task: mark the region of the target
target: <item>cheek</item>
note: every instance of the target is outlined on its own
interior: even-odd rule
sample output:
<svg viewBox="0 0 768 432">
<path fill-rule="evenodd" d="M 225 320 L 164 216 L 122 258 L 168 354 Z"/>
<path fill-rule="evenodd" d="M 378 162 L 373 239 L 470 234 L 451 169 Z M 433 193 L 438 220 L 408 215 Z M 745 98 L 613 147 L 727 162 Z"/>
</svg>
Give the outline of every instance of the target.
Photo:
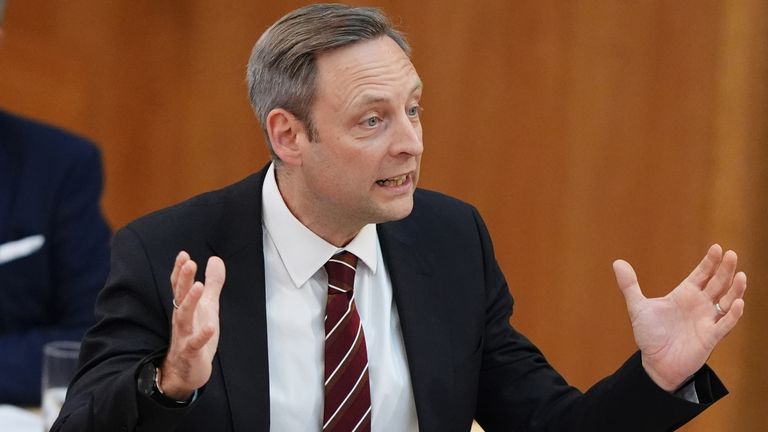
<svg viewBox="0 0 768 432">
<path fill-rule="evenodd" d="M 380 169 L 387 154 L 387 140 L 385 136 L 357 140 L 346 137 L 340 137 L 333 134 L 334 139 L 327 139 L 314 144 L 322 147 L 313 152 L 312 162 L 315 170 L 326 171 L 325 175 L 336 177 L 332 182 L 347 190 L 354 189 L 367 189 L 371 187 L 371 183 L 377 179 L 380 174 Z"/>
<path fill-rule="evenodd" d="M 335 157 L 336 162 L 346 171 L 346 177 L 357 180 L 376 178 L 382 162 L 383 156 L 377 151 L 378 147 L 369 143 L 359 143 L 353 151 L 349 151 L 339 152 Z"/>
</svg>

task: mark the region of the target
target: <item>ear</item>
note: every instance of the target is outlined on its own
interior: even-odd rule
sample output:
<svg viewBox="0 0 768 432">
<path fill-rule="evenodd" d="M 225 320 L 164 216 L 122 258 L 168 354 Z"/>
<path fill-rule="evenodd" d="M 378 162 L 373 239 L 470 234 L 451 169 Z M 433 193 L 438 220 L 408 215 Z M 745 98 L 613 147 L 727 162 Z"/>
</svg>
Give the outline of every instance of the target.
<svg viewBox="0 0 768 432">
<path fill-rule="evenodd" d="M 266 127 L 273 150 L 283 163 L 297 166 L 301 165 L 301 152 L 303 141 L 307 141 L 307 137 L 303 123 L 296 118 L 293 114 L 282 108 L 276 108 L 269 112 L 266 121 Z"/>
</svg>

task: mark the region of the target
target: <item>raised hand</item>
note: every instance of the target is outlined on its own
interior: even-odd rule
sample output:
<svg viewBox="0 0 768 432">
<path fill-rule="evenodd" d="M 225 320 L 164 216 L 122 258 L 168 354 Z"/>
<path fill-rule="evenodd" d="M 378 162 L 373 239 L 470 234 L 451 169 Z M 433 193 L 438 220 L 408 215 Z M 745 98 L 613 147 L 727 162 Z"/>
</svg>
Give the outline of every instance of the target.
<svg viewBox="0 0 768 432">
<path fill-rule="evenodd" d="M 643 367 L 655 383 L 667 391 L 674 391 L 689 377 L 702 367 L 715 347 L 734 327 L 743 313 L 744 307 L 743 295 L 746 289 L 746 275 L 742 272 L 736 273 L 737 256 L 733 251 L 723 252 L 719 245 L 713 245 L 692 273 L 667 295 L 660 298 L 646 298 L 642 293 L 633 269 L 626 261 L 616 260 L 613 265 L 617 282 L 625 298 L 636 342 L 641 351 Z"/>
<path fill-rule="evenodd" d="M 182 251 L 177 256 L 171 276 L 171 283 L 174 293 L 174 311 L 172 319 L 172 331 L 170 347 L 161 368 L 160 385 L 167 397 L 177 400 L 187 400 L 195 390 L 203 386 L 210 379 L 213 357 L 217 349 L 219 336 L 219 298 L 225 279 L 225 267 L 223 261 L 215 256 L 209 258 L 205 273 L 205 282 L 194 281 L 197 265 L 186 252 Z"/>
</svg>

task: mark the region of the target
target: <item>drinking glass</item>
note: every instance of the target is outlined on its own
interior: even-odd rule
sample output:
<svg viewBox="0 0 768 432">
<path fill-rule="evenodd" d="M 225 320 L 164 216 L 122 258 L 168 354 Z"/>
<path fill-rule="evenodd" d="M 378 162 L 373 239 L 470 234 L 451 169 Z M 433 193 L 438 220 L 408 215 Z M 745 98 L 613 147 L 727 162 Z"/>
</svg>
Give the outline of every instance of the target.
<svg viewBox="0 0 768 432">
<path fill-rule="evenodd" d="M 78 357 L 81 343 L 72 341 L 54 341 L 46 344 L 43 349 L 42 394 L 42 411 L 44 427 L 44 431 L 49 431 L 57 417 L 64 402 L 68 385 L 78 369 Z"/>
</svg>

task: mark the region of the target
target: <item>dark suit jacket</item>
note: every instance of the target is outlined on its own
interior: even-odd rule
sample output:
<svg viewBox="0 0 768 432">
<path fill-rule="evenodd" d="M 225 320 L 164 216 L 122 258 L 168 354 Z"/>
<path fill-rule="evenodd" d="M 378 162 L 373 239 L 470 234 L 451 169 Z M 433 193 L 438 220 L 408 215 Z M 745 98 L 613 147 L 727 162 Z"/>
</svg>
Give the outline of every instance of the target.
<svg viewBox="0 0 768 432">
<path fill-rule="evenodd" d="M 85 364 L 71 389 L 54 431 L 269 431 L 269 395 L 261 211 L 262 171 L 237 184 L 144 217 L 119 231 L 114 238 L 111 276 L 97 303 L 98 323 L 84 339 Z M 665 431 L 690 419 L 725 390 L 707 368 L 697 374 L 703 405 L 686 402 L 657 388 L 644 372 L 636 355 L 614 375 L 597 385 L 584 395 L 564 382 L 534 346 L 507 323 L 513 303 L 495 259 L 488 233 L 475 208 L 437 193 L 418 190 L 412 214 L 404 220 L 378 225 L 379 238 L 393 285 L 412 380 L 420 431 L 469 431 L 473 416 L 489 431 Z M 200 264 L 213 254 L 222 257 L 227 267 L 227 279 L 220 299 L 220 340 L 211 378 L 196 402 L 185 408 L 167 408 L 137 393 L 137 372 L 141 364 L 162 355 L 169 342 L 172 295 L 169 277 L 176 254 L 183 248 Z"/>
<path fill-rule="evenodd" d="M 42 345 L 51 340 L 80 340 L 85 330 L 95 322 L 93 307 L 97 293 L 102 288 L 108 272 L 109 258 L 109 230 L 99 208 L 102 179 L 99 151 L 89 142 L 51 127 L 0 112 L 0 245 L 6 245 L 33 236 L 43 235 L 45 241 L 39 249 L 0 264 L 0 383 L 0 402 L 32 406 L 40 401 Z"/>
</svg>

